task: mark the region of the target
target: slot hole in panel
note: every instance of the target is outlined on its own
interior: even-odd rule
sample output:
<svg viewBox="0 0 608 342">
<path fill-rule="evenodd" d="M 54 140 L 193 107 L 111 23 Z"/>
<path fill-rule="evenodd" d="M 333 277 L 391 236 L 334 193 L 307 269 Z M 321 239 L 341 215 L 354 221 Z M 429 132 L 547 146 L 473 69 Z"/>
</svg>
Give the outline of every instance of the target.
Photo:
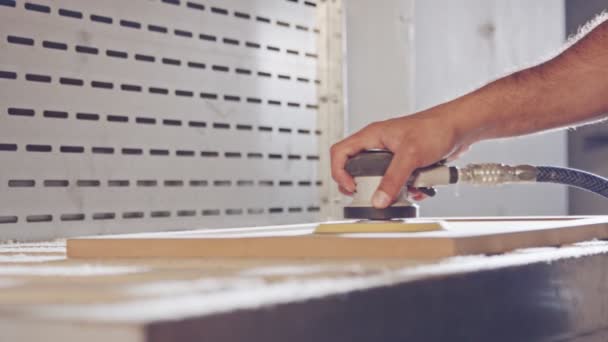
<svg viewBox="0 0 608 342">
<path fill-rule="evenodd" d="M 52 146 L 48 145 L 41 145 L 33 144 L 29 144 L 27 145 L 26 146 L 26 151 L 31 152 L 52 152 Z"/>
<path fill-rule="evenodd" d="M 92 81 L 90 85 L 94 88 L 109 89 L 113 89 L 114 87 L 113 83 L 109 82 L 96 81 Z"/>
<path fill-rule="evenodd" d="M 17 74 L 14 72 L 8 71 L 4 71 L 0 70 L 0 78 L 7 79 L 17 79 Z"/>
<path fill-rule="evenodd" d="M 43 5 L 29 2 L 24 3 L 24 7 L 26 10 L 49 14 L 51 12 L 51 8 L 48 6 Z"/>
<path fill-rule="evenodd" d="M 161 33 L 166 34 L 168 31 L 169 30 L 165 27 L 156 25 L 148 25 L 147 27 L 150 32 Z"/>
<path fill-rule="evenodd" d="M 167 187 L 182 187 L 184 184 L 185 183 L 181 180 L 165 180 L 164 182 L 164 186 Z"/>
<path fill-rule="evenodd" d="M 10 35 L 8 36 L 7 37 L 7 42 L 14 44 L 30 46 L 34 46 L 34 39 L 30 38 L 17 36 Z"/>
<path fill-rule="evenodd" d="M 58 10 L 58 14 L 61 16 L 77 19 L 81 19 L 84 17 L 83 16 L 82 12 L 72 10 L 61 8 Z"/>
<path fill-rule="evenodd" d="M 162 63 L 165 64 L 170 65 L 179 66 L 181 65 L 181 61 L 177 59 L 169 58 L 162 58 Z"/>
<path fill-rule="evenodd" d="M 169 211 L 152 211 L 149 215 L 153 218 L 166 218 L 171 217 L 171 212 Z"/>
<path fill-rule="evenodd" d="M 78 187 L 99 187 L 101 184 L 102 183 L 98 180 L 77 180 L 76 184 L 77 184 Z"/>
<path fill-rule="evenodd" d="M 26 221 L 30 223 L 50 222 L 53 220 L 53 216 L 51 215 L 30 215 L 26 216 Z"/>
<path fill-rule="evenodd" d="M 124 59 L 128 58 L 128 53 L 123 51 L 113 50 L 106 50 L 106 55 L 109 57 L 120 58 Z"/>
<path fill-rule="evenodd" d="M 270 180 L 260 180 L 258 183 L 259 186 L 264 187 L 270 187 L 274 186 L 274 181 Z"/>
<path fill-rule="evenodd" d="M 60 220 L 63 221 L 81 221 L 85 220 L 85 214 L 79 213 L 77 214 L 63 214 L 60 216 Z"/>
<path fill-rule="evenodd" d="M 122 148 L 121 151 L 123 155 L 141 155 L 143 154 L 143 150 L 139 148 Z"/>
<path fill-rule="evenodd" d="M 252 152 L 254 153 L 249 153 L 247 154 L 247 158 L 252 159 L 261 159 L 263 158 L 263 154 L 262 153 L 258 153 Z"/>
<path fill-rule="evenodd" d="M 14 144 L 0 143 L 0 151 L 9 151 L 14 152 L 12 151 L 17 151 L 18 147 L 16 144 Z"/>
<path fill-rule="evenodd" d="M 114 148 L 110 147 L 92 147 L 92 153 L 97 154 L 114 154 L 115 151 Z"/>
<path fill-rule="evenodd" d="M 243 209 L 226 209 L 226 215 L 232 215 L 230 216 L 239 215 L 243 215 Z"/>
<path fill-rule="evenodd" d="M 247 211 L 248 214 L 251 215 L 260 215 L 264 214 L 265 210 L 262 208 L 249 208 Z"/>
<path fill-rule="evenodd" d="M 0 6 L 13 7 L 13 8 L 16 7 L 16 2 L 13 0 L 0 0 Z"/>
<path fill-rule="evenodd" d="M 201 151 L 201 156 L 204 157 L 219 157 L 219 152 L 213 151 Z"/>
<path fill-rule="evenodd" d="M 29 180 L 9 180 L 8 182 L 8 186 L 11 187 L 34 187 L 36 184 L 35 180 L 27 179 Z"/>
<path fill-rule="evenodd" d="M 0 216 L 0 224 L 11 224 L 18 223 L 18 217 L 16 216 Z"/>
<path fill-rule="evenodd" d="M 88 46 L 77 45 L 75 48 L 76 52 L 84 54 L 98 55 L 99 51 L 97 48 Z"/>
<path fill-rule="evenodd" d="M 237 182 L 237 186 L 242 187 L 250 187 L 255 185 L 255 182 L 252 180 L 238 180 Z"/>
<path fill-rule="evenodd" d="M 204 69 L 206 68 L 206 65 L 204 63 L 200 63 L 191 61 L 189 61 L 187 65 L 191 68 Z"/>
<path fill-rule="evenodd" d="M 194 157 L 195 155 L 195 151 L 191 150 L 177 150 L 176 152 L 176 156 L 183 157 Z"/>
<path fill-rule="evenodd" d="M 26 74 L 25 78 L 27 81 L 36 82 L 47 83 L 51 83 L 52 79 L 51 76 L 46 75 L 34 74 Z"/>
<path fill-rule="evenodd" d="M 129 187 L 130 185 L 130 181 L 128 180 L 109 180 L 108 182 L 108 186 L 111 187 Z"/>
<path fill-rule="evenodd" d="M 177 216 L 182 217 L 191 217 L 196 216 L 196 210 L 180 210 L 177 212 Z"/>
<path fill-rule="evenodd" d="M 124 27 L 136 29 L 141 29 L 142 26 L 141 23 L 129 20 L 120 20 L 120 25 Z"/>
<path fill-rule="evenodd" d="M 243 19 L 250 19 L 251 17 L 251 15 L 246 13 L 236 11 L 233 13 L 235 17 Z"/>
<path fill-rule="evenodd" d="M 218 14 L 224 15 L 228 15 L 229 12 L 226 9 L 217 7 L 211 7 L 211 12 Z"/>
<path fill-rule="evenodd" d="M 196 2 L 190 1 L 189 0 L 186 4 L 187 8 L 191 8 L 190 9 L 202 11 L 205 10 L 205 6 L 202 4 Z"/>
<path fill-rule="evenodd" d="M 208 186 L 208 181 L 206 180 L 190 180 L 189 182 L 189 186 L 194 187 L 204 187 Z"/>
<path fill-rule="evenodd" d="M 93 219 L 94 220 L 111 220 L 115 219 L 116 215 L 115 213 L 109 212 L 106 212 L 102 213 L 94 213 L 92 217 Z"/>
<path fill-rule="evenodd" d="M 125 219 L 139 219 L 144 218 L 144 212 L 125 212 L 122 214 L 122 218 Z"/>
<path fill-rule="evenodd" d="M 46 118 L 63 119 L 67 119 L 68 117 L 68 113 L 64 111 L 46 110 L 43 112 L 43 116 Z"/>
<path fill-rule="evenodd" d="M 14 116 L 27 116 L 31 117 L 35 115 L 35 111 L 33 109 L 19 108 L 15 108 L 11 107 L 9 108 L 8 109 L 8 114 Z"/>
<path fill-rule="evenodd" d="M 44 183 L 44 187 L 68 187 L 69 185 L 69 181 L 67 180 L 56 180 L 50 179 L 52 180 L 44 180 L 43 185 Z"/>
<path fill-rule="evenodd" d="M 214 186 L 219 187 L 230 187 L 232 185 L 232 181 L 228 180 L 215 180 L 213 183 Z"/>
<path fill-rule="evenodd" d="M 156 119 L 152 118 L 142 117 L 137 117 L 135 121 L 137 124 L 141 124 L 152 125 L 156 124 Z"/>
<path fill-rule="evenodd" d="M 175 35 L 180 37 L 191 38 L 193 37 L 193 33 L 191 31 L 176 29 L 175 28 L 174 33 Z"/>
<path fill-rule="evenodd" d="M 134 59 L 135 57 L 135 60 L 147 62 L 155 62 L 155 60 L 156 60 L 154 56 L 148 55 L 139 54 L 135 54 Z"/>
<path fill-rule="evenodd" d="M 166 88 L 153 87 L 149 87 L 148 89 L 149 93 L 154 94 L 168 95 L 169 94 L 169 90 Z"/>
<path fill-rule="evenodd" d="M 170 155 L 170 151 L 165 149 L 151 149 L 150 151 L 150 155 L 155 156 L 168 156 Z"/>
<path fill-rule="evenodd" d="M 129 117 L 125 116 L 113 115 L 107 115 L 106 119 L 107 119 L 108 122 L 116 122 L 125 123 L 129 122 Z"/>
<path fill-rule="evenodd" d="M 85 150 L 83 146 L 60 146 L 60 152 L 65 153 L 84 153 L 84 149 Z"/>
<path fill-rule="evenodd" d="M 76 113 L 76 117 L 78 120 L 91 121 L 99 121 L 100 117 L 100 115 L 99 114 L 91 113 Z"/>
<path fill-rule="evenodd" d="M 197 121 L 189 121 L 188 124 L 191 127 L 206 127 L 206 123 L 205 122 Z"/>
<path fill-rule="evenodd" d="M 113 23 L 113 19 L 110 17 L 100 15 L 92 14 L 90 16 L 91 21 L 98 22 L 98 23 L 111 24 Z"/>
<path fill-rule="evenodd" d="M 249 131 L 253 130 L 253 126 L 251 125 L 241 124 L 237 124 L 236 127 L 237 130 L 242 130 Z"/>
<path fill-rule="evenodd" d="M 138 187 L 156 187 L 158 184 L 159 183 L 155 180 L 137 180 L 136 184 L 137 184 Z"/>
</svg>

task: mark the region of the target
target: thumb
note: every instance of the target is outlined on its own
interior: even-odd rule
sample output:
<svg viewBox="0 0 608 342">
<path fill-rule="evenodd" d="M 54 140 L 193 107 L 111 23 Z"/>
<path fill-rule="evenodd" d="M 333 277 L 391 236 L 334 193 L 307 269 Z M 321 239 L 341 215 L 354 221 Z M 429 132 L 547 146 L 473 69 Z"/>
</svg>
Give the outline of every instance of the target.
<svg viewBox="0 0 608 342">
<path fill-rule="evenodd" d="M 408 158 L 395 154 L 378 188 L 372 198 L 372 204 L 375 208 L 382 209 L 391 205 L 396 199 L 415 168 L 412 162 Z"/>
</svg>

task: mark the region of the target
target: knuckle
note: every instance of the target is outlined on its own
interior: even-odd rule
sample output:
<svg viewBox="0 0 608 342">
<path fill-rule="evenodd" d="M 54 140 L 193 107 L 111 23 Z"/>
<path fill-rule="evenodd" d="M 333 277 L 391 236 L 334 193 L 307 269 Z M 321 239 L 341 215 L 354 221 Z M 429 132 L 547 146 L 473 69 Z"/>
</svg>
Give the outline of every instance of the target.
<svg viewBox="0 0 608 342">
<path fill-rule="evenodd" d="M 343 143 L 341 142 L 340 142 L 333 144 L 330 148 L 330 155 L 333 157 L 335 157 L 341 153 L 342 153 L 343 149 Z"/>
<path fill-rule="evenodd" d="M 329 150 L 331 155 L 335 155 L 337 152 L 338 148 L 337 144 L 333 144 L 330 148 L 330 150 Z"/>
</svg>

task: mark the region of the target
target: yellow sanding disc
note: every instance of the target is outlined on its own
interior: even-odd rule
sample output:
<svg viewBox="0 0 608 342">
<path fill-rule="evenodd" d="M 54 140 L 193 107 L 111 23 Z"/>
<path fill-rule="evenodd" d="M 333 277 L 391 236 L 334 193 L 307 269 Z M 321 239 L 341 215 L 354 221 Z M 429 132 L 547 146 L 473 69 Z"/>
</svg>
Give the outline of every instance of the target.
<svg viewBox="0 0 608 342">
<path fill-rule="evenodd" d="M 357 222 L 347 222 L 325 223 L 319 225 L 315 230 L 315 234 L 328 234 L 351 233 L 374 233 L 421 232 L 443 230 L 444 228 L 441 221 L 359 221 Z"/>
</svg>

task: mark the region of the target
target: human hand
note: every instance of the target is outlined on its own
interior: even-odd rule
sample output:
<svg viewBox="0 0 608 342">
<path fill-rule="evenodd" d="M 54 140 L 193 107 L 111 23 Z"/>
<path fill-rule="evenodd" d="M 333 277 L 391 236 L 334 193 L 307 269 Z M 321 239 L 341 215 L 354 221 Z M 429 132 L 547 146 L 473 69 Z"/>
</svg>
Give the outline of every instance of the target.
<svg viewBox="0 0 608 342">
<path fill-rule="evenodd" d="M 371 124 L 347 138 L 333 145 L 331 149 L 331 157 L 332 177 L 338 184 L 340 191 L 348 195 L 356 192 L 356 185 L 353 179 L 344 169 L 347 159 L 363 150 L 376 149 L 386 149 L 394 153 L 393 159 L 372 199 L 373 206 L 377 208 L 384 208 L 392 204 L 414 170 L 421 167 L 427 166 L 445 158 L 452 160 L 469 148 L 462 135 L 457 124 L 445 118 L 443 112 L 428 111 L 418 114 L 392 119 Z M 413 200 L 424 200 L 425 195 L 411 188 Z"/>
</svg>

